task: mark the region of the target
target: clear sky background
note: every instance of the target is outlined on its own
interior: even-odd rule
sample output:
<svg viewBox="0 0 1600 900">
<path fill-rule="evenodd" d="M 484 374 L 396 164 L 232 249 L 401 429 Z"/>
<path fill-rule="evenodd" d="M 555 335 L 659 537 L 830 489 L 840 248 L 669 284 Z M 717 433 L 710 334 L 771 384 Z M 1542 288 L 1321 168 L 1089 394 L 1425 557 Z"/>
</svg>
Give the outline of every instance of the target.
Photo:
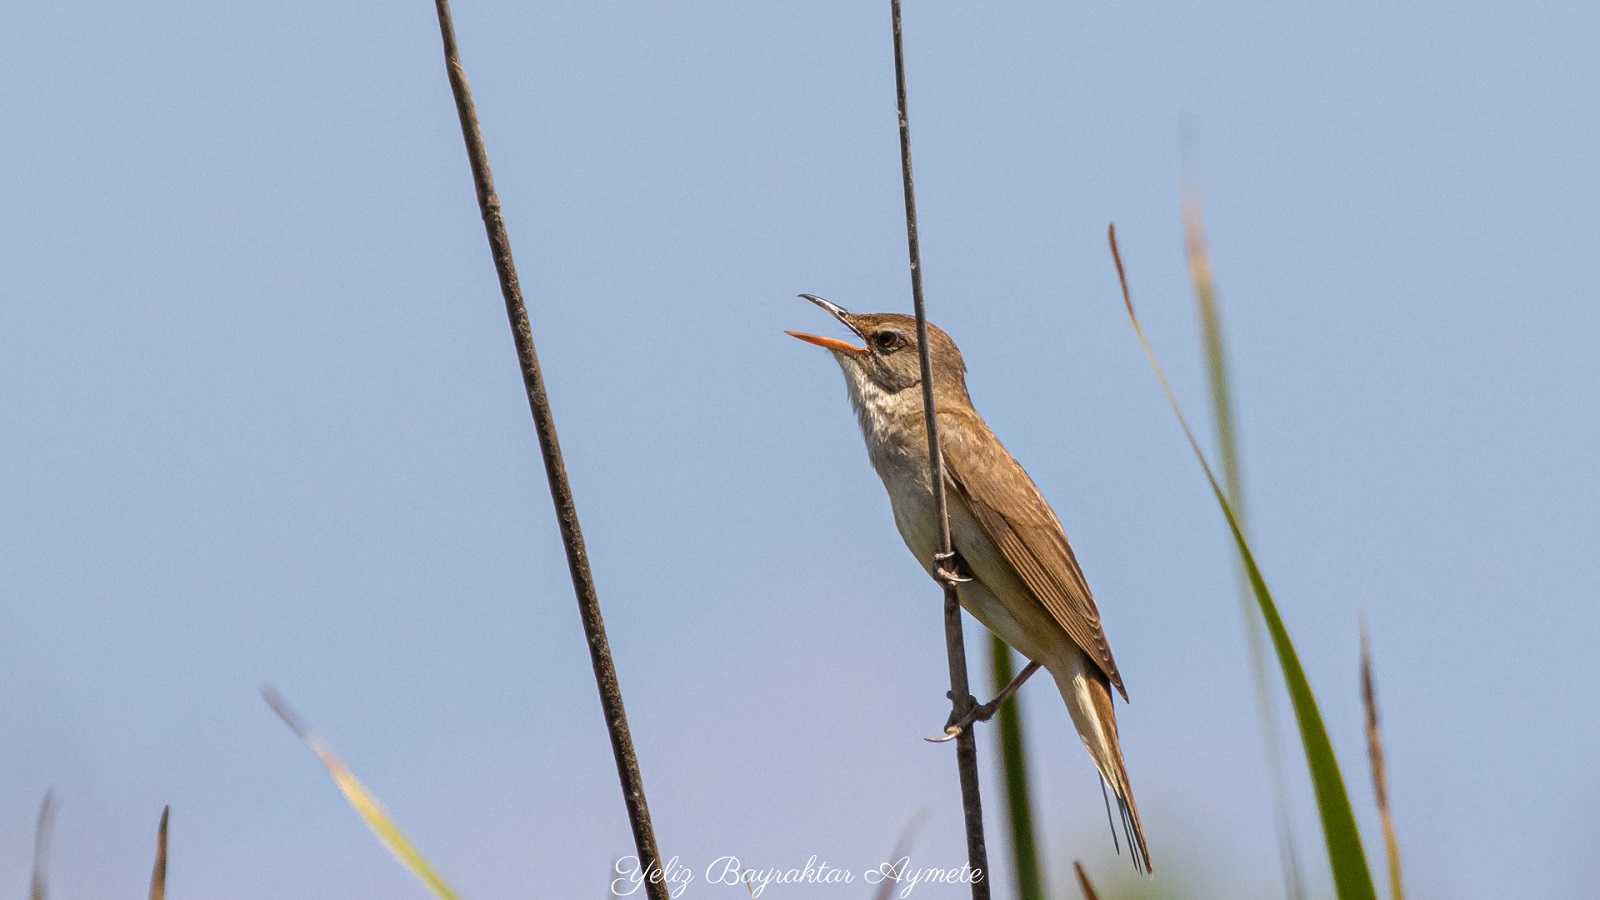
<svg viewBox="0 0 1600 900">
<path fill-rule="evenodd" d="M 1179 213 L 1185 164 L 1203 191 L 1236 376 L 1249 504 L 1259 555 L 1309 669 L 1373 853 L 1378 854 L 1357 693 L 1358 620 L 1371 626 L 1407 880 L 1414 898 L 1573 897 L 1596 882 L 1600 497 L 1595 448 L 1600 435 L 1600 8 L 1592 3 L 911 3 L 906 25 L 929 311 L 964 348 L 976 403 L 1061 513 L 1095 590 L 1134 703 L 1120 711 L 1127 756 L 1162 882 L 1199 898 L 1280 896 L 1270 803 L 1225 528 L 1122 312 L 1103 231 L 1117 222 L 1136 300 L 1192 415 L 1207 418 Z M 143 892 L 160 806 L 173 804 L 171 897 L 422 897 L 256 693 L 270 682 L 329 739 L 468 898 L 602 896 L 611 860 L 631 847 L 577 616 L 443 69 L 431 3 L 33 3 L 12 11 L 0 43 L 0 893 L 24 893 L 36 806 L 49 786 L 61 799 L 53 868 L 59 898 Z M 958 865 L 962 847 L 953 749 L 924 743 L 948 711 L 938 592 L 901 546 L 830 359 L 781 330 L 836 331 L 800 290 L 864 311 L 909 309 L 886 3 L 461 3 L 455 12 L 597 576 L 662 849 L 698 869 L 727 853 L 753 866 L 873 865 L 926 807 L 918 863 Z M 1052 688 L 1024 690 L 1050 881 L 1066 897 L 1074 857 L 1109 882 L 1127 867 L 1113 856 L 1093 771 Z M 1328 879 L 1296 743 L 1290 743 L 1302 859 L 1320 892 Z M 767 896 L 862 897 L 859 885 Z M 697 883 L 688 897 L 742 897 L 742 889 Z"/>
</svg>

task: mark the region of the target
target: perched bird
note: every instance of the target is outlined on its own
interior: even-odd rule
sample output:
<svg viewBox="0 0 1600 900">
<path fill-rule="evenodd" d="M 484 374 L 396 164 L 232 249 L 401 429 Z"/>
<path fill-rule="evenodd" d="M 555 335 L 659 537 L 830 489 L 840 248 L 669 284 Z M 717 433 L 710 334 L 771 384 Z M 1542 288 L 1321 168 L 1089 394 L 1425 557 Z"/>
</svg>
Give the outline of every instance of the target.
<svg viewBox="0 0 1600 900">
<path fill-rule="evenodd" d="M 1111 688 L 1127 696 L 1091 594 L 1061 524 L 1029 476 L 1001 444 L 972 405 L 965 382 L 966 365 L 948 334 L 930 324 L 927 330 L 952 542 L 958 556 L 957 589 L 961 606 L 1007 644 L 1052 673 L 1075 727 L 1104 781 L 1116 797 L 1135 865 L 1150 871 L 1148 852 L 1119 741 Z M 864 347 L 836 339 L 791 331 L 787 334 L 829 350 L 840 365 L 872 464 L 888 491 L 897 528 L 914 557 L 934 576 L 942 541 L 932 488 L 915 319 L 902 314 L 854 314 L 817 296 L 801 295 L 833 315 L 864 342 Z"/>
</svg>

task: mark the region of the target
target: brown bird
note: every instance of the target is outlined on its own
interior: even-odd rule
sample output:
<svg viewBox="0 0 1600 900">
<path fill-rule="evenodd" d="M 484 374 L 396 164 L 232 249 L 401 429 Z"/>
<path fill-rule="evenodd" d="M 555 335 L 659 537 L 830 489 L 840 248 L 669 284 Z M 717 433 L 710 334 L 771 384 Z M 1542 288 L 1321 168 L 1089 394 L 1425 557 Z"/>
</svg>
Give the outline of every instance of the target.
<svg viewBox="0 0 1600 900">
<path fill-rule="evenodd" d="M 941 540 L 932 489 L 915 320 L 902 314 L 853 314 L 821 297 L 800 295 L 826 310 L 864 341 L 864 346 L 795 331 L 787 334 L 829 350 L 841 366 L 872 464 L 888 491 L 897 528 L 914 557 L 935 577 L 954 575 L 961 606 L 1010 646 L 1052 673 L 1078 733 L 1105 783 L 1115 795 L 1135 865 L 1150 871 L 1149 855 L 1120 746 L 1110 688 L 1128 698 L 1104 633 L 1092 595 L 1059 521 L 1027 473 L 1002 445 L 973 407 L 965 382 L 966 363 L 947 333 L 928 324 L 929 350 L 953 545 L 959 557 L 958 572 L 935 572 Z"/>
</svg>

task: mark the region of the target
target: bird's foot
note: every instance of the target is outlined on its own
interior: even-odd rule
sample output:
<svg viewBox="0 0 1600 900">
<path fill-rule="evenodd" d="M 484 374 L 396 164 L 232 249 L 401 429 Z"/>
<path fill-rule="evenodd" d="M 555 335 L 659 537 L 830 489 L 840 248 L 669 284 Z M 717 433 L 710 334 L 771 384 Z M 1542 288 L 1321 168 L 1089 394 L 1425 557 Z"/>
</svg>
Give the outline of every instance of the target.
<svg viewBox="0 0 1600 900">
<path fill-rule="evenodd" d="M 934 554 L 933 577 L 943 586 L 947 588 L 953 588 L 961 584 L 970 582 L 974 579 L 970 575 L 964 574 L 965 564 L 956 551 L 952 550 L 948 553 L 940 552 Z"/>
<path fill-rule="evenodd" d="M 1005 697 L 997 697 L 994 701 L 984 704 L 976 704 L 974 698 L 968 697 L 967 711 L 960 715 L 953 709 L 945 725 L 943 735 L 936 738 L 924 738 L 928 741 L 936 743 L 949 741 L 958 737 L 975 722 L 988 721 L 998 710 Z M 947 692 L 947 697 L 953 696 L 951 692 Z"/>
<path fill-rule="evenodd" d="M 1042 665 L 1037 662 L 1030 662 L 994 699 L 987 703 L 970 705 L 965 713 L 958 715 L 954 708 L 947 721 L 943 736 L 936 738 L 925 738 L 930 742 L 945 742 L 960 736 L 966 728 L 977 722 L 988 722 L 999 710 L 1006 700 L 1010 698 Z M 947 697 L 953 697 L 952 692 L 947 692 Z"/>
</svg>

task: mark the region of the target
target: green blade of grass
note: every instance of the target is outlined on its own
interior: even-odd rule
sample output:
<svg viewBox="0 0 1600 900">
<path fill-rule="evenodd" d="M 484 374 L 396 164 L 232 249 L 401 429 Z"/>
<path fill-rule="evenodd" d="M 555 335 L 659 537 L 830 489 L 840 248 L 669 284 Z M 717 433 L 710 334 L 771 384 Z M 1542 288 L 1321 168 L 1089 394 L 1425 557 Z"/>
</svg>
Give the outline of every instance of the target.
<svg viewBox="0 0 1600 900">
<path fill-rule="evenodd" d="M 1207 252 L 1198 192 L 1191 186 L 1185 189 L 1183 209 L 1184 235 L 1201 329 L 1224 487 L 1242 531 L 1247 531 L 1243 499 L 1242 470 L 1238 452 L 1237 433 L 1220 313 Z M 1256 615 L 1253 591 L 1242 565 L 1237 567 L 1248 656 L 1266 753 L 1287 900 L 1304 900 L 1304 890 L 1294 835 L 1292 806 L 1280 743 L 1275 708 L 1270 686 L 1262 621 Z"/>
<path fill-rule="evenodd" d="M 1026 764 L 1021 708 L 1017 697 L 1001 705 L 998 715 L 1000 752 L 1005 786 L 1015 878 L 1019 900 L 1045 900 L 1032 808 L 1030 785 Z M 990 652 L 994 690 L 997 694 L 1009 684 L 1015 675 L 1011 648 L 998 637 L 990 634 Z"/>
<path fill-rule="evenodd" d="M 1274 647 L 1297 720 L 1321 820 L 1337 896 L 1342 900 L 1375 900 L 1377 896 L 1339 766 L 1312 691 L 1288 632 L 1225 494 L 1180 408 L 1177 399 L 1143 330 L 1133 306 L 1113 226 L 1107 232 L 1128 315 L 1195 456 L 1200 463 L 1229 526 Z"/>
<path fill-rule="evenodd" d="M 457 896 L 403 834 L 377 799 L 367 790 L 321 738 L 308 731 L 275 691 L 268 688 L 262 690 L 266 701 L 285 723 L 319 758 L 349 803 L 388 850 L 436 895 L 444 900 L 459 900 Z"/>
<path fill-rule="evenodd" d="M 152 871 L 149 894 L 150 900 L 164 900 L 166 891 L 166 879 L 168 848 L 168 829 L 170 813 L 170 806 L 165 806 L 159 824 L 156 856 Z"/>
</svg>

